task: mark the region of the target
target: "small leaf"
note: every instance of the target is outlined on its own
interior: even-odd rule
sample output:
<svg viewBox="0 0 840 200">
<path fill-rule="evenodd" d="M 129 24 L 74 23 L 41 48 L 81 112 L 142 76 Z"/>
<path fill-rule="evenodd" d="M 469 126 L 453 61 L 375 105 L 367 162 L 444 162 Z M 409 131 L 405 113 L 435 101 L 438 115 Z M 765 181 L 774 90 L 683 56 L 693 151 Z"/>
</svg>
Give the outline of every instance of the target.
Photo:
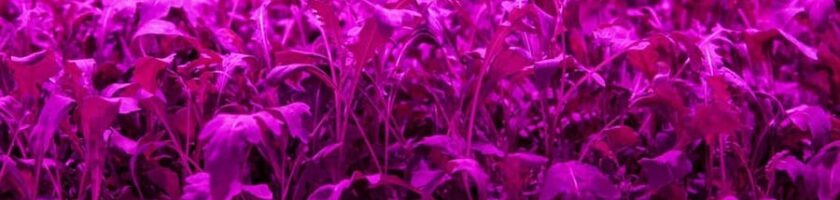
<svg viewBox="0 0 840 200">
<path fill-rule="evenodd" d="M 185 194 L 181 197 L 186 200 L 203 200 L 210 199 L 210 175 L 204 172 L 200 172 L 192 175 L 186 178 L 186 184 L 183 190 Z"/>
<path fill-rule="evenodd" d="M 535 64 L 527 55 L 522 49 L 505 49 L 500 52 L 495 59 L 490 67 L 487 80 L 492 83 L 499 80 L 503 79 L 511 75 L 521 71 L 524 67 L 529 66 Z"/>
<path fill-rule="evenodd" d="M 133 35 L 132 40 L 135 40 L 140 37 L 150 35 L 178 36 L 185 36 L 185 34 L 178 29 L 175 24 L 171 22 L 163 20 L 157 19 L 153 19 L 148 21 L 139 28 Z"/>
<path fill-rule="evenodd" d="M 268 185 L 264 184 L 260 184 L 256 185 L 246 185 L 242 187 L 243 191 L 248 194 L 252 197 L 256 199 L 265 200 L 269 200 L 274 199 L 273 194 L 269 188 Z"/>
<path fill-rule="evenodd" d="M 561 72 L 571 72 L 571 70 L 577 69 L 578 65 L 577 61 L 573 57 L 566 55 L 562 55 L 554 58 L 543 60 L 538 61 L 534 63 L 534 76 L 533 81 L 535 85 L 539 88 L 544 88 L 548 87 L 552 80 L 559 79 L 558 76 Z"/>
<path fill-rule="evenodd" d="M 43 159 L 46 152 L 53 143 L 53 137 L 60 124 L 69 117 L 69 111 L 72 107 L 74 101 L 67 97 L 56 94 L 51 94 L 47 98 L 39 116 L 38 115 L 38 120 L 31 132 L 29 140 L 36 159 L 38 159 L 37 163 L 41 165 L 40 160 Z"/>
<path fill-rule="evenodd" d="M 445 174 L 442 170 L 437 170 L 429 169 L 428 165 L 425 161 L 421 161 L 417 168 L 412 171 L 412 175 L 410 181 L 411 185 L 418 188 L 426 193 L 433 193 L 437 188 L 439 186 L 449 179 L 450 177 Z"/>
<path fill-rule="evenodd" d="M 831 141 L 829 133 L 832 127 L 830 115 L 823 110 L 822 108 L 813 106 L 802 105 L 788 110 L 787 111 L 790 121 L 801 130 L 805 130 L 810 131 L 815 148 L 819 148 Z"/>
<path fill-rule="evenodd" d="M 388 175 L 382 175 L 378 174 L 372 175 L 364 175 L 356 171 L 350 178 L 342 180 L 334 184 L 326 184 L 321 186 L 311 193 L 307 199 L 312 200 L 335 200 L 344 199 L 342 194 L 349 188 L 354 185 L 361 183 L 361 185 L 369 185 L 369 188 L 374 188 L 383 185 L 388 185 L 401 187 L 413 191 L 417 192 L 417 189 L 406 183 L 398 178 Z"/>
<path fill-rule="evenodd" d="M 367 19 L 357 36 L 358 40 L 354 43 L 348 46 L 354 58 L 354 65 L 357 69 L 362 67 L 374 57 L 376 52 L 386 44 L 394 31 L 393 28 L 383 24 L 376 19 Z"/>
<path fill-rule="evenodd" d="M 138 142 L 124 136 L 118 132 L 114 131 L 106 131 L 103 135 L 108 141 L 109 144 L 121 150 L 129 155 L 136 155 L 137 151 Z"/>
<path fill-rule="evenodd" d="M 271 60 L 270 54 L 272 47 L 270 43 L 268 34 L 268 30 L 267 26 L 269 25 L 266 19 L 268 14 L 267 11 L 268 7 L 271 5 L 272 1 L 265 1 L 258 9 L 257 7 L 256 13 L 253 17 L 255 22 L 257 23 L 257 31 L 256 40 L 259 42 L 262 52 L 263 59 L 266 67 L 270 66 Z"/>
<path fill-rule="evenodd" d="M 138 59 L 135 63 L 135 69 L 133 77 L 133 80 L 141 86 L 142 88 L 151 93 L 155 93 L 158 89 L 157 80 L 158 73 L 162 70 L 166 68 L 167 62 L 154 58 L 145 57 Z"/>
<path fill-rule="evenodd" d="M 648 41 L 642 41 L 635 45 L 630 47 L 630 49 L 627 53 L 628 61 L 632 66 L 643 73 L 648 79 L 652 79 L 658 72 L 657 62 L 660 60 L 659 55 L 656 50 L 656 46 L 652 44 Z"/>
<path fill-rule="evenodd" d="M 297 73 L 304 72 L 310 73 L 321 80 L 325 84 L 329 87 L 334 87 L 334 85 L 329 77 L 320 69 L 312 65 L 294 64 L 290 65 L 284 65 L 275 67 L 268 72 L 265 79 L 258 84 L 263 87 L 269 86 L 273 87 L 283 83 L 283 81 Z"/>
<path fill-rule="evenodd" d="M 742 124 L 737 111 L 731 106 L 716 104 L 711 104 L 705 105 L 697 105 L 694 110 L 695 114 L 692 124 L 693 127 L 698 133 L 703 135 L 708 142 L 712 142 L 716 141 L 717 136 L 723 134 L 731 134 L 742 128 L 743 124 Z"/>
<path fill-rule="evenodd" d="M 803 55 L 812 60 L 817 60 L 818 58 L 815 49 L 803 43 L 791 35 L 780 29 L 772 28 L 774 29 L 765 30 L 761 31 L 752 29 L 744 32 L 745 36 L 745 42 L 749 50 L 750 56 L 753 59 L 757 61 L 766 61 L 767 59 L 765 53 L 770 52 L 763 49 L 768 47 L 767 43 L 780 37 L 794 45 Z"/>
<path fill-rule="evenodd" d="M 327 58 L 321 55 L 315 53 L 307 52 L 292 50 L 287 50 L 283 51 L 275 52 L 274 55 L 275 65 L 303 64 L 313 65 L 322 63 L 326 63 L 328 62 Z"/>
<path fill-rule="evenodd" d="M 210 194 L 213 199 L 229 199 L 240 192 L 242 184 L 241 180 L 245 172 L 245 165 L 247 157 L 247 148 L 249 144 L 256 144 L 261 143 L 260 129 L 255 119 L 249 115 L 241 115 L 219 114 L 205 125 L 200 134 L 200 138 L 202 142 L 206 142 L 204 149 L 205 169 L 210 175 Z"/>
<path fill-rule="evenodd" d="M 86 98 L 81 102 L 79 110 L 81 117 L 81 128 L 85 138 L 86 153 L 85 158 L 85 162 L 90 170 L 88 174 L 91 183 L 92 199 L 98 199 L 100 194 L 105 162 L 105 157 L 103 153 L 105 145 L 103 138 L 103 134 L 106 129 L 110 127 L 112 122 L 114 121 L 119 110 L 119 101 L 108 100 L 104 98 L 96 96 L 91 96 Z"/>
<path fill-rule="evenodd" d="M 40 88 L 41 84 L 47 81 L 61 70 L 58 64 L 57 58 L 53 52 L 49 50 L 45 50 L 25 56 L 27 57 L 12 57 L 8 63 L 13 72 L 15 82 L 17 86 L 16 92 L 23 96 L 40 97 Z"/>
<path fill-rule="evenodd" d="M 545 175 L 545 179 L 540 198 L 544 200 L 551 199 L 561 196 L 565 199 L 619 199 L 620 193 L 611 180 L 595 167 L 575 161 L 561 163 L 555 164 L 549 169 Z"/>
<path fill-rule="evenodd" d="M 790 42 L 796 47 L 800 50 L 801 53 L 812 60 L 816 60 L 818 59 L 816 51 L 814 48 L 807 45 L 803 43 L 797 39 L 793 36 L 782 30 L 778 29 L 779 34 L 784 38 Z"/>
<path fill-rule="evenodd" d="M 336 15 L 337 13 L 333 5 L 331 0 L 309 0 L 309 5 L 313 10 L 315 15 L 318 16 L 318 23 L 325 33 L 323 34 L 327 35 L 334 44 L 339 44 L 343 43 L 341 35 L 342 31 L 339 25 L 339 20 Z"/>
<path fill-rule="evenodd" d="M 304 143 L 308 143 L 308 131 L 305 130 L 303 126 L 303 117 L 310 115 L 310 109 L 308 105 L 304 103 L 295 102 L 279 108 L 275 108 L 273 109 L 281 113 L 288 128 L 292 136 L 299 139 Z"/>
<path fill-rule="evenodd" d="M 310 158 L 310 160 L 317 161 L 319 161 L 323 159 L 337 150 L 343 146 L 343 143 L 334 143 L 336 144 L 331 144 L 325 147 L 320 149 L 317 153 Z"/>
<path fill-rule="evenodd" d="M 684 155 L 682 151 L 672 150 L 652 159 L 644 158 L 638 162 L 642 167 L 642 171 L 651 187 L 660 187 L 681 179 L 692 171 L 691 161 Z"/>
<path fill-rule="evenodd" d="M 478 162 L 472 159 L 456 159 L 450 160 L 447 164 L 447 171 L 451 174 L 458 172 L 463 172 L 468 174 L 473 180 L 477 184 L 478 191 L 481 196 L 485 196 L 491 185 L 489 176 L 484 170 Z"/>
<path fill-rule="evenodd" d="M 17 124 L 20 116 L 23 116 L 23 108 L 20 102 L 16 100 L 11 96 L 4 96 L 0 98 L 0 121 L 4 122 L 8 124 Z"/>
<path fill-rule="evenodd" d="M 639 137 L 637 133 L 631 128 L 626 126 L 617 126 L 604 130 L 603 133 L 605 136 L 605 140 L 612 150 L 618 150 L 636 145 L 639 143 Z"/>
<path fill-rule="evenodd" d="M 464 140 L 458 138 L 454 138 L 444 135 L 434 135 L 423 138 L 420 142 L 415 143 L 415 148 L 422 146 L 438 149 L 446 153 L 450 156 L 457 157 L 461 155 L 465 150 L 466 146 Z"/>
<path fill-rule="evenodd" d="M 145 176 L 149 178 L 152 183 L 156 185 L 160 188 L 164 190 L 171 198 L 181 198 L 181 186 L 178 174 L 170 169 L 162 167 L 156 167 L 145 172 Z"/>
</svg>

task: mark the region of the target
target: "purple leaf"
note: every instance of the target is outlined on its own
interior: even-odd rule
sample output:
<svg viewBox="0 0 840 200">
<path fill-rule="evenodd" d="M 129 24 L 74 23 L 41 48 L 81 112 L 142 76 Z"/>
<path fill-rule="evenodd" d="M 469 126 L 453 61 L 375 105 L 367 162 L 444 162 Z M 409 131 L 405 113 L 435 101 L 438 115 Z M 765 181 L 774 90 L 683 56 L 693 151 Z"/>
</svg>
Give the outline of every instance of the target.
<svg viewBox="0 0 840 200">
<path fill-rule="evenodd" d="M 551 166 L 545 175 L 543 188 L 541 194 L 540 199 L 553 199 L 560 195 L 565 199 L 592 199 L 596 198 L 601 199 L 619 199 L 620 193 L 611 180 L 595 167 L 575 161 L 569 162 L 559 163 Z"/>
<path fill-rule="evenodd" d="M 269 25 L 266 19 L 268 14 L 267 11 L 268 7 L 271 5 L 272 1 L 265 1 L 256 11 L 255 15 L 253 16 L 254 20 L 257 24 L 257 33 L 256 39 L 259 43 L 261 48 L 264 61 L 266 65 L 265 67 L 269 67 L 271 62 L 270 53 L 272 49 L 272 45 L 270 44 L 267 27 Z"/>
<path fill-rule="evenodd" d="M 202 172 L 201 173 L 197 173 L 190 176 L 186 178 L 186 184 L 184 187 L 184 194 L 181 199 L 190 200 L 203 200 L 210 199 L 210 174 Z"/>
<path fill-rule="evenodd" d="M 354 58 L 354 65 L 357 68 L 361 68 L 374 57 L 376 52 L 386 44 L 394 31 L 392 27 L 383 24 L 376 19 L 367 19 L 365 22 L 357 36 L 358 40 L 354 43 L 348 46 L 348 47 Z"/>
<path fill-rule="evenodd" d="M 789 116 L 789 118 L 793 124 L 801 130 L 806 130 L 810 131 L 815 148 L 819 148 L 831 141 L 830 140 L 829 130 L 832 128 L 831 120 L 831 116 L 821 108 L 813 106 L 802 105 L 786 111 Z"/>
<path fill-rule="evenodd" d="M 157 81 L 157 77 L 160 72 L 166 68 L 167 63 L 161 60 L 154 58 L 149 58 L 147 57 L 138 59 L 135 63 L 135 69 L 133 77 L 133 80 L 141 86 L 142 88 L 151 93 L 157 92 L 158 86 Z"/>
<path fill-rule="evenodd" d="M 663 186 L 681 179 L 692 171 L 691 161 L 680 151 L 672 150 L 652 159 L 644 158 L 638 162 L 642 166 L 642 170 L 650 186 L 655 188 Z"/>
<path fill-rule="evenodd" d="M 52 94 L 45 100 L 45 104 L 41 111 L 37 123 L 33 128 L 29 140 L 32 144 L 36 153 L 36 158 L 41 158 L 52 143 L 53 137 L 60 123 L 66 119 L 69 115 L 69 110 L 71 109 L 74 102 L 72 99 L 56 94 Z"/>
<path fill-rule="evenodd" d="M 269 200 L 274 199 L 273 194 L 269 188 L 268 185 L 264 184 L 260 184 L 256 185 L 246 185 L 242 187 L 243 192 L 248 194 L 252 197 L 256 199 L 265 200 Z"/>
<path fill-rule="evenodd" d="M 485 196 L 491 185 L 490 178 L 488 174 L 484 170 L 478 162 L 472 159 L 456 159 L 450 160 L 447 164 L 447 170 L 450 174 L 458 172 L 462 172 L 466 173 L 470 176 L 477 186 L 480 195 Z"/>
<path fill-rule="evenodd" d="M 334 44 L 340 44 L 343 42 L 342 37 L 342 31 L 339 25 L 339 20 L 336 15 L 336 11 L 331 0 L 308 0 L 309 5 L 313 10 L 315 15 L 317 16 L 317 20 L 325 35 L 327 35 Z"/>
<path fill-rule="evenodd" d="M 162 167 L 156 167 L 150 170 L 149 170 L 144 173 L 151 181 L 153 183 L 166 192 L 170 198 L 181 198 L 181 186 L 178 174 L 170 169 Z"/>
<path fill-rule="evenodd" d="M 304 143 L 308 143 L 309 138 L 308 133 L 303 126 L 303 121 L 305 116 L 311 115 L 309 106 L 303 103 L 296 102 L 277 108 L 272 108 L 276 111 L 280 112 L 289 131 L 292 136 L 299 139 Z"/>
<path fill-rule="evenodd" d="M 314 155 L 312 157 L 310 160 L 317 161 L 324 159 L 327 156 L 331 154 L 343 146 L 343 143 L 336 143 L 334 144 L 328 145 L 320 150 Z"/>
<path fill-rule="evenodd" d="M 112 101 L 96 96 L 86 97 L 81 103 L 79 110 L 81 117 L 81 129 L 84 134 L 87 152 L 85 156 L 85 162 L 90 169 L 88 176 L 92 193 L 91 194 L 92 199 L 98 199 L 100 195 L 102 181 L 104 170 L 105 158 L 102 152 L 104 151 L 105 145 L 103 138 L 103 132 L 110 127 L 112 122 L 114 121 L 119 110 L 119 101 Z"/>
<path fill-rule="evenodd" d="M 248 145 L 261 143 L 260 129 L 255 119 L 249 115 L 241 115 L 219 114 L 205 125 L 200 134 L 201 141 L 207 143 L 204 149 L 205 169 L 210 176 L 210 190 L 212 199 L 229 199 L 240 192 L 242 184 L 241 180 L 245 173 L 245 165 L 248 152 Z"/>
<path fill-rule="evenodd" d="M 566 55 L 562 55 L 555 58 L 537 61 L 534 65 L 534 73 L 535 75 L 533 81 L 535 85 L 539 88 L 543 88 L 548 87 L 551 81 L 560 78 L 556 78 L 560 72 L 570 72 L 573 70 L 578 68 L 578 64 L 574 58 Z"/>
<path fill-rule="evenodd" d="M 12 70 L 14 75 L 14 79 L 17 86 L 16 92 L 22 96 L 40 97 L 40 89 L 41 85 L 52 77 L 58 74 L 60 70 L 56 56 L 51 50 L 45 50 L 22 57 L 12 57 L 8 64 Z"/>
<path fill-rule="evenodd" d="M 180 31 L 173 23 L 168 21 L 157 19 L 153 19 L 148 21 L 139 28 L 133 35 L 132 40 L 135 40 L 140 37 L 150 35 L 176 36 L 185 36 L 185 34 Z"/>
</svg>

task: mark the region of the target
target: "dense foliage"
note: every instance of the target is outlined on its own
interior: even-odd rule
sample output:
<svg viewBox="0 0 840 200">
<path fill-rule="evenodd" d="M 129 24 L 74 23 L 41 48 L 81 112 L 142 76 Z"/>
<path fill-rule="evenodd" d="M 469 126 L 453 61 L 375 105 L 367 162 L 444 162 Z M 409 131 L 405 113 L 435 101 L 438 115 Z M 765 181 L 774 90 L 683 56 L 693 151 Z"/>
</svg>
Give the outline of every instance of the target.
<svg viewBox="0 0 840 200">
<path fill-rule="evenodd" d="M 0 199 L 766 199 L 839 199 L 840 191 L 840 0 L 294 0 L 0 0 Z"/>
</svg>

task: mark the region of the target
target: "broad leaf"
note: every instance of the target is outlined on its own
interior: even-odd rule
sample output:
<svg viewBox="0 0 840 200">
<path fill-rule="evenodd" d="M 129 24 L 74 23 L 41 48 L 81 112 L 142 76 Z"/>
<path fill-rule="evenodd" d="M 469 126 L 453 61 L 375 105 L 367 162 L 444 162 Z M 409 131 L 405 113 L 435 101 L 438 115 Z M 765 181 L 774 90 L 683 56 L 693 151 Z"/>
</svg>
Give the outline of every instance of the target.
<svg viewBox="0 0 840 200">
<path fill-rule="evenodd" d="M 358 38 L 356 42 L 348 46 L 354 58 L 354 65 L 357 68 L 361 68 L 375 56 L 377 51 L 387 43 L 394 31 L 394 28 L 381 23 L 378 19 L 369 19 L 364 22 L 364 24 L 356 37 Z"/>
<path fill-rule="evenodd" d="M 24 57 L 12 57 L 8 64 L 12 70 L 14 75 L 14 79 L 17 86 L 16 92 L 21 96 L 40 97 L 40 89 L 41 85 L 52 77 L 58 74 L 60 70 L 56 56 L 54 52 L 50 50 L 46 50 L 37 52 Z"/>
<path fill-rule="evenodd" d="M 240 192 L 242 188 L 242 178 L 245 174 L 245 163 L 247 158 L 248 148 L 249 144 L 257 144 L 261 142 L 260 129 L 255 119 L 249 115 L 240 115 L 220 114 L 208 122 L 203 128 L 200 134 L 201 141 L 207 143 L 204 148 L 205 170 L 210 176 L 210 196 L 214 199 L 229 199 Z"/>
<path fill-rule="evenodd" d="M 545 175 L 544 182 L 541 194 L 540 199 L 553 199 L 560 196 L 566 199 L 619 199 L 620 193 L 611 180 L 595 167 L 575 161 L 560 163 L 551 166 Z"/>
<path fill-rule="evenodd" d="M 672 150 L 652 159 L 644 158 L 639 161 L 648 184 L 652 187 L 661 187 L 673 182 L 677 182 L 692 171 L 691 161 L 685 156 L 683 152 L 676 150 Z"/>
<path fill-rule="evenodd" d="M 112 101 L 96 96 L 91 96 L 86 98 L 81 102 L 79 110 L 81 117 L 81 128 L 85 138 L 85 144 L 87 151 L 85 158 L 85 162 L 89 168 L 89 178 L 91 190 L 91 196 L 94 200 L 99 198 L 102 187 L 105 159 L 103 153 L 105 146 L 103 138 L 103 134 L 106 129 L 110 127 L 112 122 L 114 121 L 119 110 L 119 101 Z"/>
<path fill-rule="evenodd" d="M 158 87 L 157 78 L 159 73 L 166 68 L 167 62 L 154 58 L 145 57 L 138 59 L 135 63 L 135 69 L 134 73 L 133 80 L 141 86 L 142 88 L 151 93 L 157 92 Z"/>
</svg>

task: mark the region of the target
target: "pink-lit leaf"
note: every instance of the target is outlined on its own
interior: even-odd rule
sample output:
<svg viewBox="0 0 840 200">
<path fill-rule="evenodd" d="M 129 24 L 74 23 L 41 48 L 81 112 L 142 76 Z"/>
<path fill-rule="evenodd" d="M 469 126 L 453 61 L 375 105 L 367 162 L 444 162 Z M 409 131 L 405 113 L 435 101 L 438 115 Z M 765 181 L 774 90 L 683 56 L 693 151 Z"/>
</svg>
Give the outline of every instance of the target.
<svg viewBox="0 0 840 200">
<path fill-rule="evenodd" d="M 296 102 L 277 108 L 273 108 L 273 110 L 280 112 L 289 131 L 292 136 L 299 139 L 304 143 L 308 143 L 309 140 L 308 131 L 306 131 L 303 122 L 305 117 L 310 115 L 310 107 L 303 103 Z"/>
<path fill-rule="evenodd" d="M 274 199 L 273 193 L 271 191 L 268 186 L 269 185 L 263 184 L 259 184 L 257 185 L 246 185 L 242 187 L 242 191 L 250 196 L 250 197 L 254 199 L 265 200 L 269 200 Z"/>
<path fill-rule="evenodd" d="M 16 100 L 11 96 L 4 96 L 0 98 L 0 120 L 8 124 L 17 124 L 20 116 L 22 116 L 22 107 L 21 103 Z"/>
<path fill-rule="evenodd" d="M 327 58 L 321 55 L 315 53 L 307 52 L 292 50 L 288 50 L 284 51 L 274 52 L 275 64 L 276 65 L 302 64 L 314 65 L 323 63 L 327 63 Z"/>
<path fill-rule="evenodd" d="M 181 186 L 178 174 L 170 169 L 162 167 L 156 167 L 152 169 L 145 172 L 145 176 L 149 178 L 151 182 L 157 186 L 165 191 L 169 197 L 174 198 L 181 198 Z"/>
<path fill-rule="evenodd" d="M 412 175 L 410 182 L 412 186 L 418 188 L 426 193 L 431 193 L 447 180 L 451 178 L 442 170 L 437 170 L 429 169 L 427 164 L 425 162 L 421 162 L 421 164 L 418 164 L 418 168 L 412 171 Z"/>
<path fill-rule="evenodd" d="M 803 55 L 812 60 L 817 60 L 816 50 L 813 48 L 803 43 L 793 36 L 782 30 L 773 28 L 775 29 L 764 30 L 762 31 L 752 29 L 744 32 L 745 42 L 749 50 L 750 56 L 752 59 L 756 59 L 756 61 L 764 61 L 767 59 L 765 54 L 766 50 L 763 49 L 769 45 L 765 45 L 769 42 L 780 37 L 785 40 L 794 45 Z"/>
<path fill-rule="evenodd" d="M 74 100 L 58 94 L 50 94 L 45 101 L 45 103 L 38 118 L 37 124 L 33 128 L 29 140 L 33 149 L 37 164 L 40 165 L 44 155 L 53 143 L 53 137 L 60 124 L 69 117 L 69 112 L 72 107 Z"/>
<path fill-rule="evenodd" d="M 221 71 L 222 75 L 217 78 L 216 85 L 216 90 L 223 91 L 232 77 L 235 76 L 233 72 L 239 69 L 245 69 L 252 66 L 254 63 L 248 61 L 256 60 L 253 56 L 242 54 L 234 53 L 223 56 L 222 60 Z"/>
<path fill-rule="evenodd" d="M 45 50 L 22 57 L 12 57 L 8 64 L 12 70 L 14 75 L 14 79 L 17 86 L 16 92 L 23 96 L 40 97 L 40 86 L 50 78 L 58 74 L 61 69 L 58 64 L 58 61 L 54 52 L 50 50 Z"/>
<path fill-rule="evenodd" d="M 90 169 L 88 174 L 91 190 L 91 197 L 98 200 L 102 187 L 102 182 L 104 170 L 105 158 L 103 153 L 105 145 L 102 134 L 106 129 L 110 127 L 112 122 L 114 121 L 119 110 L 119 101 L 113 101 L 105 99 L 101 97 L 93 96 L 84 99 L 80 104 L 79 110 L 81 117 L 81 128 L 85 138 L 85 144 L 87 151 L 85 158 L 85 162 Z"/>
<path fill-rule="evenodd" d="M 489 189 L 490 185 L 490 177 L 484 170 L 480 164 L 476 161 L 472 159 L 456 159 L 450 160 L 447 164 L 447 172 L 451 174 L 458 172 L 462 172 L 468 174 L 472 179 L 475 183 L 479 193 L 482 196 L 486 195 L 486 194 Z"/>
<path fill-rule="evenodd" d="M 801 130 L 806 130 L 810 132 L 814 146 L 818 148 L 830 142 L 830 138 L 829 131 L 832 127 L 830 114 L 827 113 L 821 108 L 813 106 L 802 105 L 786 111 L 789 116 L 789 118 L 793 124 Z"/>
<path fill-rule="evenodd" d="M 578 64 L 576 60 L 572 57 L 567 55 L 560 55 L 559 57 L 543 60 L 541 60 L 534 63 L 534 76 L 533 81 L 535 85 L 539 88 L 544 88 L 548 87 L 552 80 L 559 79 L 558 75 L 562 72 L 570 72 L 578 68 Z"/>
<path fill-rule="evenodd" d="M 421 14 L 415 11 L 408 9 L 391 8 L 387 8 L 377 4 L 372 3 L 369 1 L 362 1 L 367 7 L 369 12 L 373 13 L 373 17 L 374 17 L 382 23 L 390 27 L 400 27 L 408 25 L 410 20 L 421 16 Z"/>
<path fill-rule="evenodd" d="M 545 178 L 541 194 L 540 199 L 553 199 L 559 196 L 566 198 L 578 199 L 579 198 L 587 199 L 591 198 L 608 199 L 618 199 L 620 196 L 620 192 L 615 186 L 610 179 L 599 170 L 593 166 L 575 161 L 558 163 L 551 166 L 545 175 Z"/>
<path fill-rule="evenodd" d="M 255 15 L 253 15 L 253 19 L 257 24 L 257 28 L 256 39 L 259 43 L 261 49 L 262 55 L 261 55 L 267 68 L 271 61 L 270 53 L 273 46 L 270 44 L 267 27 L 269 25 L 266 19 L 268 17 L 267 8 L 271 5 L 272 1 L 265 1 L 256 11 Z"/>
<path fill-rule="evenodd" d="M 389 40 L 394 31 L 394 28 L 387 25 L 383 24 L 377 19 L 369 19 L 364 22 L 364 24 L 356 37 L 358 38 L 356 42 L 348 46 L 348 47 L 354 58 L 354 64 L 357 68 L 361 68 L 375 56 L 377 51 L 385 45 Z"/>
<path fill-rule="evenodd" d="M 200 173 L 196 173 L 188 177 L 187 176 L 185 181 L 186 183 L 183 190 L 185 192 L 181 199 L 190 200 L 203 200 L 210 199 L 210 174 L 203 172 Z"/>
<path fill-rule="evenodd" d="M 138 142 L 131 139 L 118 132 L 114 131 L 106 131 L 104 135 L 105 138 L 108 142 L 109 146 L 115 147 L 120 150 L 129 155 L 136 155 L 138 147 Z"/>
<path fill-rule="evenodd" d="M 237 194 L 241 191 L 242 182 L 242 178 L 244 174 L 246 156 L 248 152 L 248 145 L 261 143 L 260 129 L 255 119 L 249 115 L 242 115 L 220 114 L 208 122 L 203 128 L 200 134 L 201 141 L 207 143 L 204 148 L 205 170 L 210 176 L 210 191 L 212 199 L 228 199 Z"/>
<path fill-rule="evenodd" d="M 295 74 L 305 72 L 313 75 L 321 80 L 325 84 L 329 87 L 334 87 L 334 85 L 329 77 L 320 69 L 312 65 L 294 64 L 289 65 L 284 65 L 275 67 L 269 71 L 265 78 L 260 83 L 261 86 L 276 86 L 282 83 L 289 78 Z"/>
<path fill-rule="evenodd" d="M 342 197 L 345 191 L 346 190 L 354 185 L 368 185 L 370 189 L 382 186 L 395 186 L 401 188 L 407 189 L 414 192 L 419 192 L 417 189 L 407 183 L 396 177 L 389 175 L 373 174 L 375 175 L 364 175 L 356 171 L 350 178 L 342 180 L 334 184 L 326 184 L 321 186 L 311 193 L 307 199 L 312 200 L 334 200 L 343 199 Z M 424 194 L 423 197 L 428 198 Z"/>
<path fill-rule="evenodd" d="M 336 14 L 336 10 L 333 5 L 333 1 L 327 0 L 310 0 L 308 2 L 310 7 L 313 9 L 314 13 L 318 18 L 317 18 L 319 25 L 323 30 L 327 36 L 335 44 L 340 44 L 343 42 L 342 35 L 342 31 L 339 25 L 339 20 Z"/>
<path fill-rule="evenodd" d="M 319 161 L 334 153 L 338 149 L 342 147 L 344 143 L 334 143 L 336 144 L 332 144 L 328 145 L 321 149 L 314 155 L 310 158 L 310 160 L 317 161 Z"/>
<path fill-rule="evenodd" d="M 658 52 L 656 52 L 656 45 L 651 43 L 650 41 L 642 41 L 635 45 L 631 46 L 629 51 L 627 53 L 628 62 L 635 68 L 643 73 L 648 79 L 652 79 L 658 72 L 657 62 L 660 58 Z"/>
<path fill-rule="evenodd" d="M 534 65 L 534 62 L 530 59 L 525 51 L 521 49 L 505 49 L 500 52 L 496 57 L 493 63 L 490 67 L 487 80 L 492 83 L 505 78 L 516 73 L 520 72 L 523 68 L 527 66 Z"/>
<path fill-rule="evenodd" d="M 151 93 L 155 93 L 158 88 L 157 78 L 159 73 L 166 68 L 167 62 L 154 58 L 145 57 L 138 59 L 135 63 L 135 69 L 133 77 L 133 80 L 141 86 L 142 88 Z"/>
<path fill-rule="evenodd" d="M 548 163 L 548 159 L 540 155 L 529 153 L 515 153 L 507 155 L 499 164 L 502 176 L 506 181 L 505 187 L 507 192 L 510 192 L 514 194 L 518 193 L 527 185 L 534 183 L 538 172 Z"/>
<path fill-rule="evenodd" d="M 821 150 L 807 161 L 808 168 L 804 177 L 808 180 L 811 178 L 811 181 L 805 181 L 806 187 L 816 192 L 819 199 L 834 199 L 840 196 L 840 188 L 836 187 L 840 182 L 840 141 L 835 141 L 819 149 Z"/>
<path fill-rule="evenodd" d="M 28 198 L 32 198 L 31 191 L 34 190 L 32 179 L 25 174 L 16 166 L 17 164 L 12 158 L 4 154 L 0 154 L 0 162 L 3 173 L 0 173 L 0 180 L 11 183 L 12 184 L 6 184 L 0 185 L 0 188 L 5 189 L 12 189 L 16 190 L 24 196 Z"/>
<path fill-rule="evenodd" d="M 816 51 L 815 49 L 805 44 L 800 41 L 795 37 L 782 30 L 778 30 L 779 34 L 785 39 L 791 43 L 797 48 L 798 48 L 801 53 L 812 60 L 818 60 L 817 56 Z"/>
<path fill-rule="evenodd" d="M 672 150 L 652 159 L 646 158 L 641 159 L 639 163 L 642 167 L 642 171 L 650 187 L 660 187 L 681 179 L 692 171 L 691 161 L 688 159 L 682 151 Z"/>
<path fill-rule="evenodd" d="M 415 148 L 422 146 L 440 150 L 444 152 L 453 157 L 458 156 L 463 153 L 466 147 L 464 139 L 450 137 L 445 135 L 434 135 L 432 136 L 426 137 L 416 143 L 415 144 Z"/>
<path fill-rule="evenodd" d="M 133 35 L 132 40 L 135 40 L 140 37 L 150 35 L 176 36 L 185 36 L 185 34 L 178 29 L 173 23 L 168 21 L 157 19 L 153 19 L 148 21 L 139 28 Z"/>
<path fill-rule="evenodd" d="M 625 126 L 619 126 L 604 130 L 603 134 L 605 135 L 605 139 L 611 148 L 617 150 L 629 147 L 636 145 L 640 142 L 639 136 L 632 128 Z"/>
</svg>

